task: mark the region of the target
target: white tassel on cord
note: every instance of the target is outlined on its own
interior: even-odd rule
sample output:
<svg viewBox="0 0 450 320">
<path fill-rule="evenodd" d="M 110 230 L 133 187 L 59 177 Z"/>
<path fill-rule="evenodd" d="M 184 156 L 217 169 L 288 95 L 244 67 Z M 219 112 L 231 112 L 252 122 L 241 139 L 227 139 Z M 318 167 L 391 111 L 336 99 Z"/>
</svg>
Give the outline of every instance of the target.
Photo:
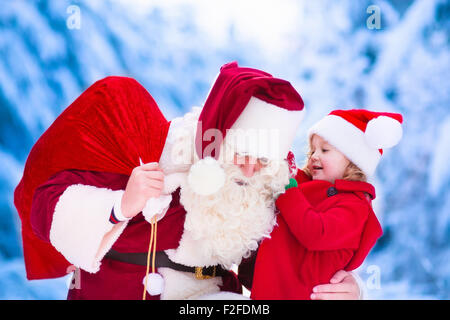
<svg viewBox="0 0 450 320">
<path fill-rule="evenodd" d="M 169 207 L 172 197 L 170 194 L 162 198 L 150 198 L 147 202 L 143 210 L 143 214 L 146 220 L 151 223 L 151 231 L 148 252 L 146 274 L 143 280 L 144 289 L 143 296 L 143 300 L 145 300 L 146 292 L 153 296 L 156 295 L 160 295 L 164 289 L 164 279 L 156 272 L 155 265 L 156 251 L 157 229 L 157 215 L 159 215 L 161 219 Z M 152 273 L 149 274 L 150 262 L 150 258 L 153 251 L 152 269 Z M 140 165 L 144 165 L 141 159 L 139 157 Z"/>
<path fill-rule="evenodd" d="M 156 273 L 149 273 L 148 275 L 143 278 L 143 283 L 146 288 L 147 292 L 152 296 L 159 295 L 163 292 L 164 288 L 164 280 L 160 274 Z"/>
<path fill-rule="evenodd" d="M 156 217 L 154 217 L 151 226 L 151 232 L 148 251 L 147 262 L 146 274 L 143 280 L 144 287 L 143 298 L 144 301 L 146 297 L 146 291 L 151 295 L 158 295 L 162 293 L 164 289 L 164 280 L 160 274 L 156 273 L 155 263 L 156 253 L 157 227 Z M 150 262 L 150 258 L 153 251 L 152 264 L 152 273 L 149 274 Z"/>
</svg>

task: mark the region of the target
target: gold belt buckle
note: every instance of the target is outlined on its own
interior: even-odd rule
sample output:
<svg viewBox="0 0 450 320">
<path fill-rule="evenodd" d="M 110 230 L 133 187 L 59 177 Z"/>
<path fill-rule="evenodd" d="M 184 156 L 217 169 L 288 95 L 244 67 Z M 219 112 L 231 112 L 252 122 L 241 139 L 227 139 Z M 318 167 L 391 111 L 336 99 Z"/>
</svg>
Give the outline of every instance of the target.
<svg viewBox="0 0 450 320">
<path fill-rule="evenodd" d="M 195 277 L 200 280 L 208 279 L 213 278 L 216 276 L 216 266 L 213 266 L 213 275 L 211 276 L 207 275 L 203 275 L 203 267 L 195 267 Z"/>
</svg>

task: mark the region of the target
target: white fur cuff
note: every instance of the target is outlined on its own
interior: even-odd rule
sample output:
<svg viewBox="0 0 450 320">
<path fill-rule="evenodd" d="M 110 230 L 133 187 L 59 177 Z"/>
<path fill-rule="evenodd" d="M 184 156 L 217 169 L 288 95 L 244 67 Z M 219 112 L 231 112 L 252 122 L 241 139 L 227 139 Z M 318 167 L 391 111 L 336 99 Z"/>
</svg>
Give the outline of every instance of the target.
<svg viewBox="0 0 450 320">
<path fill-rule="evenodd" d="M 127 221 L 121 222 L 115 225 L 110 223 L 109 219 L 113 206 L 122 196 L 124 190 L 114 191 L 104 188 L 99 188 L 92 186 L 78 184 L 69 186 L 61 196 L 56 206 L 50 231 L 50 240 L 52 244 L 69 262 L 82 269 L 89 272 L 94 273 L 98 271 L 100 267 L 100 262 L 106 253 L 118 238 L 127 225 Z"/>
<path fill-rule="evenodd" d="M 162 195 L 158 198 L 151 198 L 147 201 L 142 213 L 144 217 L 147 222 L 152 223 L 153 221 L 153 217 L 156 216 L 157 220 L 158 221 L 162 219 L 167 211 L 172 200 L 172 196 L 173 195 L 170 194 L 166 195 Z"/>
</svg>

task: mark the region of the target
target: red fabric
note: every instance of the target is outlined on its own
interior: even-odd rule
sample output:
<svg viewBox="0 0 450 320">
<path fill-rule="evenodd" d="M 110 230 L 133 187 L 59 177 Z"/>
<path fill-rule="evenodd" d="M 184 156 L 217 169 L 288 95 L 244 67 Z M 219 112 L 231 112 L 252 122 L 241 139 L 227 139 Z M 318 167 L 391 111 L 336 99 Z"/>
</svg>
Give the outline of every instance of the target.
<svg viewBox="0 0 450 320">
<path fill-rule="evenodd" d="M 403 118 L 401 114 L 395 113 L 379 112 L 375 112 L 367 110 L 361 109 L 353 109 L 349 110 L 335 110 L 329 113 L 329 115 L 334 115 L 339 116 L 356 126 L 359 129 L 364 132 L 365 132 L 367 125 L 369 121 L 380 116 L 390 117 L 396 120 L 401 123 L 403 122 Z"/>
<path fill-rule="evenodd" d="M 62 194 L 69 185 L 80 184 L 115 190 L 124 190 L 130 176 L 119 174 L 74 170 L 58 172 L 46 182 L 37 188 L 33 200 L 31 215 L 31 221 L 34 232 L 42 237 L 44 241 L 49 242 L 48 234 L 51 226 L 55 206 Z M 78 286 L 71 289 L 68 294 L 68 299 L 142 299 L 143 288 L 142 281 L 145 275 L 146 267 L 121 262 L 104 258 L 98 272 L 94 274 L 80 270 L 79 276 L 77 280 Z M 172 193 L 173 200 L 163 219 L 158 222 L 157 243 L 156 250 L 158 251 L 177 248 L 184 229 L 185 210 L 179 201 L 179 191 Z M 127 226 L 112 247 L 115 251 L 124 252 L 147 252 L 150 238 L 150 226 L 141 213 L 128 222 Z M 241 293 L 241 288 L 235 274 L 231 272 L 223 278 L 222 290 Z M 159 296 L 151 296 L 147 294 L 146 299 L 159 299 Z"/>
<path fill-rule="evenodd" d="M 159 160 L 167 135 L 169 124 L 148 92 L 134 79 L 122 77 L 108 77 L 93 84 L 64 111 L 44 133 L 32 148 L 26 163 L 23 177 L 15 190 L 14 202 L 22 222 L 22 235 L 26 270 L 28 279 L 54 278 L 64 276 L 69 262 L 48 243 L 40 239 L 33 233 L 30 221 L 30 213 L 33 195 L 36 188 L 56 173 L 64 170 L 73 169 L 111 172 L 129 175 L 133 168 L 139 165 L 139 156 L 144 163 Z"/>
<path fill-rule="evenodd" d="M 295 177 L 295 176 L 298 171 L 297 165 L 296 164 L 295 157 L 292 151 L 289 151 L 286 159 L 288 164 L 289 170 L 289 176 L 291 177 Z"/>
<path fill-rule="evenodd" d="M 251 297 L 255 299 L 309 299 L 315 285 L 327 283 L 336 272 L 341 269 L 352 270 L 360 265 L 382 233 L 381 227 L 364 193 L 368 193 L 374 198 L 374 189 L 369 183 L 337 180 L 334 185 L 326 181 L 317 180 L 302 183 L 296 188 L 290 188 L 278 198 L 276 203 L 280 213 L 277 218 L 278 225 L 271 234 L 271 238 L 263 241 L 258 251 Z M 339 192 L 335 195 L 328 196 L 329 187 L 334 187 Z"/>
<path fill-rule="evenodd" d="M 212 88 L 201 112 L 197 129 L 196 140 L 196 151 L 200 158 L 210 156 L 218 158 L 219 154 L 205 154 L 205 149 L 208 144 L 203 141 L 204 133 L 210 129 L 218 129 L 221 133 L 221 138 L 225 138 L 227 129 L 231 128 L 234 123 L 242 112 L 252 96 L 285 109 L 290 110 L 303 110 L 304 104 L 301 97 L 288 81 L 276 78 L 266 72 L 256 69 L 239 67 L 237 62 L 231 62 L 221 67 L 219 75 Z M 214 143 L 221 143 L 221 141 L 214 141 Z M 214 139 L 219 139 L 216 135 Z"/>
</svg>

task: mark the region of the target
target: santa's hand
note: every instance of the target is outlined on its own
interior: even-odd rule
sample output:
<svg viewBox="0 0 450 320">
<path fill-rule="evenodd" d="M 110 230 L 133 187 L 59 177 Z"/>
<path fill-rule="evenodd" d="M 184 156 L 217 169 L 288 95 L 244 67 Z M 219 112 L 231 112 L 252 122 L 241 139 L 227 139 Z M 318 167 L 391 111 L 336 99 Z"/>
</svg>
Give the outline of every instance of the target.
<svg viewBox="0 0 450 320">
<path fill-rule="evenodd" d="M 352 274 L 343 270 L 340 270 L 334 275 L 330 281 L 330 284 L 326 284 L 315 286 L 311 295 L 311 300 L 356 300 L 360 299 L 360 289 L 355 278 L 352 275 Z"/>
<path fill-rule="evenodd" d="M 164 185 L 164 175 L 158 164 L 154 162 L 142 165 L 134 168 L 131 174 L 121 201 L 121 208 L 123 216 L 127 218 L 132 218 L 140 212 L 142 211 L 148 199 L 154 197 L 156 198 L 160 196 Z"/>
</svg>

